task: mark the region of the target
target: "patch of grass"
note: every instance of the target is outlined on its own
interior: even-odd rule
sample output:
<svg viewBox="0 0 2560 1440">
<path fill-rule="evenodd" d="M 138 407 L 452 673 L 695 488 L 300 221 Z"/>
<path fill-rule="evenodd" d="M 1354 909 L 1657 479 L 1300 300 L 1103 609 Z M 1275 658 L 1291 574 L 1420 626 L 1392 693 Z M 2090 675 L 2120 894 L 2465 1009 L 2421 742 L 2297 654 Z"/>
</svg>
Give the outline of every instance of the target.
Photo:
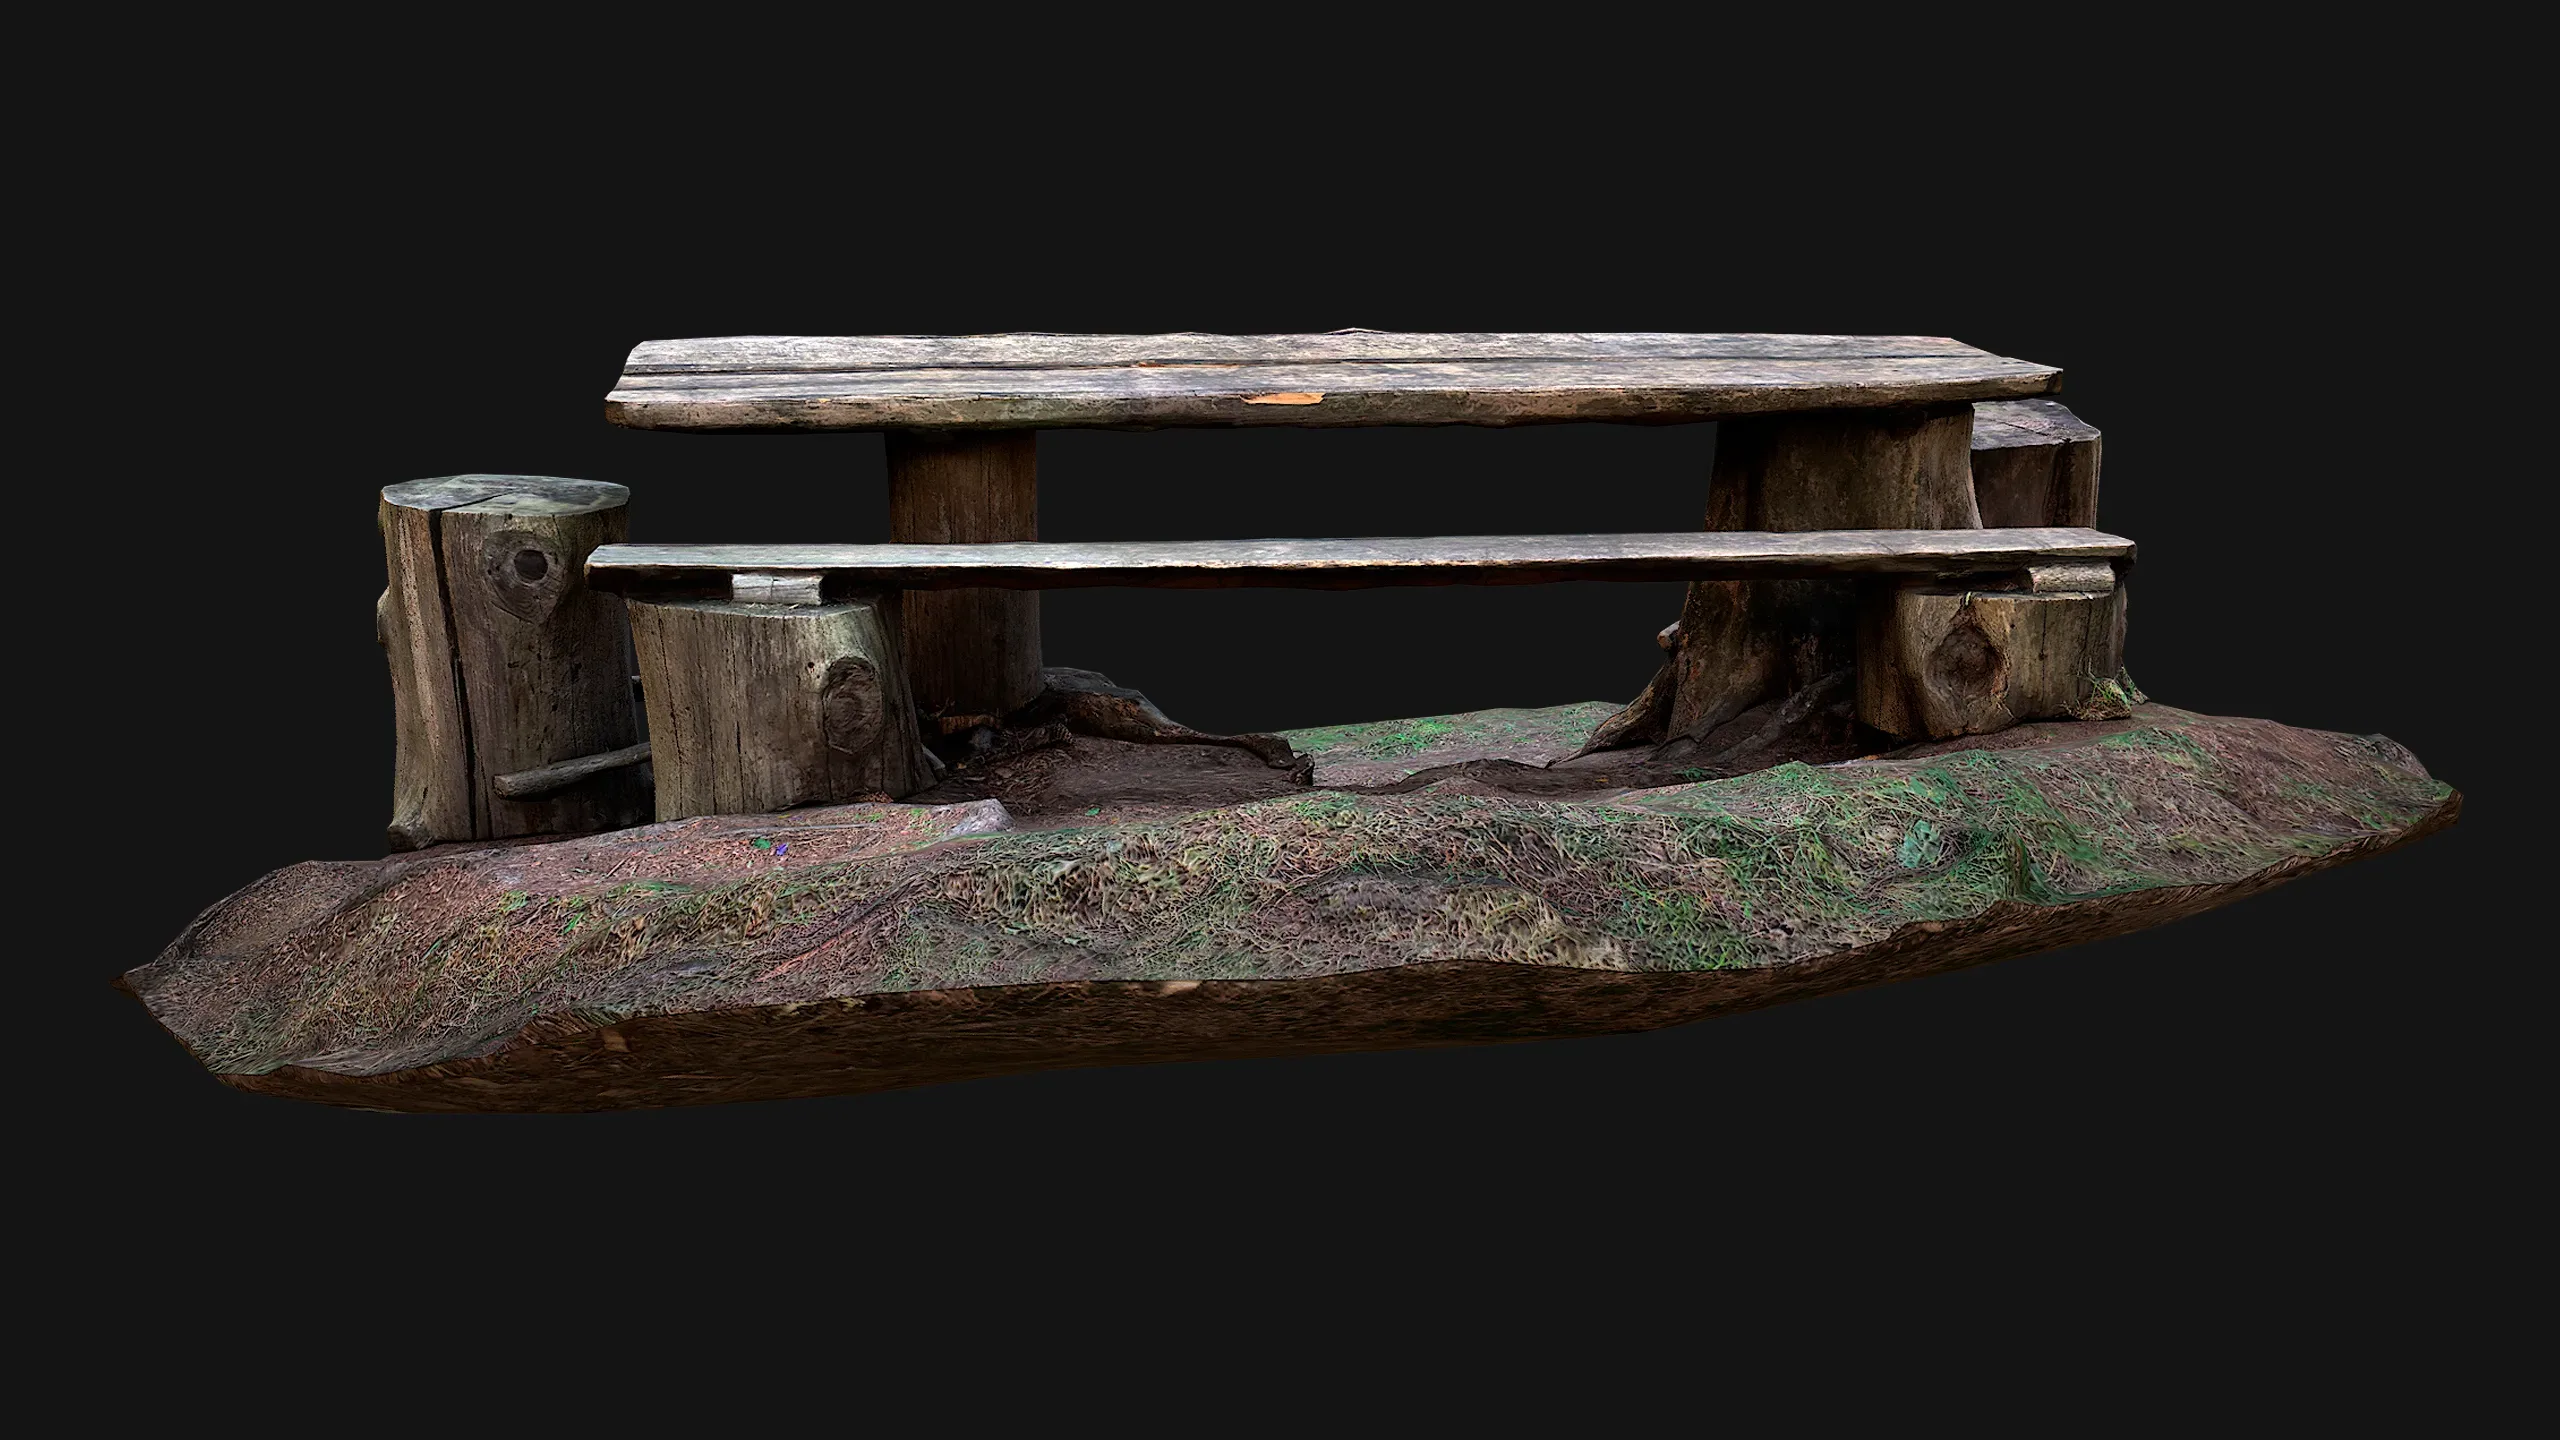
<svg viewBox="0 0 2560 1440">
<path fill-rule="evenodd" d="M 2190 766 L 2212 763 L 2212 755 L 2197 739 L 2183 731 L 2149 726 L 2137 726 L 2100 738 L 2098 745 L 2109 748 L 2142 750 Z"/>
<path fill-rule="evenodd" d="M 1561 743 L 1576 743 L 1617 707 L 1596 702 L 1525 710 L 1501 710 L 1301 729 L 1281 733 L 1300 752 L 1331 760 L 1396 760 L 1443 748 L 1504 749 L 1549 749 Z"/>
</svg>

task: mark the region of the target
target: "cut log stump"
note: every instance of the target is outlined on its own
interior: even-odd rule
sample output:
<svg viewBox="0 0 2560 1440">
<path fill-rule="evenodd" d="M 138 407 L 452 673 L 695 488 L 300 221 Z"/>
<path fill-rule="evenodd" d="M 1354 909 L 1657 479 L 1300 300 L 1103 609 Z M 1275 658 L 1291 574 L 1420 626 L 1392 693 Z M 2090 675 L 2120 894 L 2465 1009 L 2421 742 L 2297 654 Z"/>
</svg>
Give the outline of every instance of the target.
<svg viewBox="0 0 2560 1440">
<path fill-rule="evenodd" d="M 1977 506 L 1986 527 L 2096 526 L 2101 454 L 2101 434 L 2055 400 L 2027 399 L 1977 403 L 1973 408 L 1972 465 Z"/>
<path fill-rule="evenodd" d="M 899 638 L 899 597 L 893 591 L 815 605 L 773 605 L 723 600 L 631 601 L 629 608 L 650 731 L 658 821 L 708 814 L 761 813 L 820 803 L 906 796 L 931 784 Z"/>
<path fill-rule="evenodd" d="M 385 487 L 378 507 L 390 584 L 377 606 L 377 635 L 389 655 L 397 723 L 394 807 L 386 838 L 394 851 L 459 840 L 615 829 L 642 822 L 648 812 L 648 770 L 633 763 L 594 768 L 534 795 L 498 785 L 499 778 L 630 749 L 642 740 L 630 686 L 628 630 L 618 598 L 588 589 L 583 570 L 589 551 L 627 538 L 627 489 L 619 485 L 553 477 L 464 474 Z"/>
<path fill-rule="evenodd" d="M 977 432 L 892 431 L 885 437 L 892 541 L 928 544 L 1036 541 L 1036 431 Z M 1002 716 L 1029 702 L 1041 692 L 1040 599 L 1036 592 L 965 588 L 904 596 L 904 645 L 915 699 L 928 714 Z"/>
<path fill-rule="evenodd" d="M 2121 718 L 2139 697 L 2122 670 L 2127 594 L 2122 586 L 2088 577 L 2105 590 L 1970 590 L 1939 585 L 1874 586 L 1860 612 L 1856 710 L 1860 721 L 1905 740 L 1985 734 L 2033 720 Z"/>
</svg>

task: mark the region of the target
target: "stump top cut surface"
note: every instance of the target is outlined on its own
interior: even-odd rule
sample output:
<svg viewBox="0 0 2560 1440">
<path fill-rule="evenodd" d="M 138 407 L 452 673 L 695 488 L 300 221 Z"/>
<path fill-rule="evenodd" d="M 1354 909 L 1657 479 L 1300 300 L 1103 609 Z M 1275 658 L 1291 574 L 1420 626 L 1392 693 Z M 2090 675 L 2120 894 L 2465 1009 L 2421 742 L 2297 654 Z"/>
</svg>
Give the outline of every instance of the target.
<svg viewBox="0 0 2560 1440">
<path fill-rule="evenodd" d="M 1216 335 L 750 336 L 651 341 L 636 346 L 606 404 L 609 419 L 629 427 L 692 430 L 936 429 L 1278 425 L 1509 424 L 1568 421 L 1682 422 L 1777 412 L 1991 400 L 2044 395 L 2059 388 L 2061 371 L 1937 337 L 1646 333 L 1434 334 L 1349 330 L 1307 335 Z"/>
<path fill-rule="evenodd" d="M 542 476 L 495 474 L 467 474 L 409 481 L 382 488 L 382 499 L 399 508 L 423 511 L 469 510 L 522 514 L 581 514 L 617 508 L 628 502 L 628 488 L 609 482 Z"/>
<path fill-rule="evenodd" d="M 2057 401 L 2032 399 L 1984 403 L 1974 407 L 1971 448 L 1977 450 L 2051 446 L 2099 439 L 2101 431 L 2086 423 Z"/>
</svg>

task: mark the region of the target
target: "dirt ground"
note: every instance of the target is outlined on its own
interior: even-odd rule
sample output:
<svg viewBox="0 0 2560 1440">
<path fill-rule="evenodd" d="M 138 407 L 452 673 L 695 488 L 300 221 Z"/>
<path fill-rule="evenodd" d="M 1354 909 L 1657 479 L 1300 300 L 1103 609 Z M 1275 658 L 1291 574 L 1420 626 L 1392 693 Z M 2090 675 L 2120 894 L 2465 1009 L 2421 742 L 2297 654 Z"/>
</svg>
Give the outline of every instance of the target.
<svg viewBox="0 0 2560 1440">
<path fill-rule="evenodd" d="M 689 820 L 596 836 L 288 867 L 221 901 L 125 984 L 210 1070 L 243 1087 L 386 1109 L 588 1109 L 862 1090 L 1037 1066 L 1476 1041 L 1650 1026 L 2060 945 L 2191 913 L 2450 824 L 2461 802 L 2395 743 L 2144 705 L 2129 720 L 2022 725 L 1995 737 L 1725 776 L 1659 753 L 1567 757 L 1603 706 L 1493 712 L 1293 732 L 1294 770 L 1236 748 L 1063 737 L 960 772 L 913 801 Z"/>
</svg>

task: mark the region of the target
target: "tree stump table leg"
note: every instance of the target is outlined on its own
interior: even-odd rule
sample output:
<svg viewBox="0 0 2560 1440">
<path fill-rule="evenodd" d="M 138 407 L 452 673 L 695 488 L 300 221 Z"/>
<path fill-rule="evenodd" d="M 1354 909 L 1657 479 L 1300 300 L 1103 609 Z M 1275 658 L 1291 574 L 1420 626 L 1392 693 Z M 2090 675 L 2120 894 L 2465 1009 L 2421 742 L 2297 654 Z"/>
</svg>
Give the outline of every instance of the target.
<svg viewBox="0 0 2560 1440">
<path fill-rule="evenodd" d="M 886 435 L 891 540 L 901 543 L 984 543 L 1036 539 L 1036 431 L 959 432 L 893 431 Z M 1001 717 L 1034 699 L 1042 691 L 1039 593 L 988 588 L 912 592 L 904 596 L 904 645 L 915 702 L 932 715 Z"/>
<path fill-rule="evenodd" d="M 496 789 L 497 777 L 633 747 L 641 740 L 629 679 L 627 627 L 619 598 L 587 589 L 582 572 L 590 550 L 627 537 L 627 490 L 620 485 L 549 477 L 466 474 L 384 488 L 379 512 L 390 584 L 377 607 L 377 633 L 389 655 L 398 723 L 391 847 L 406 850 L 448 841 L 621 828 L 645 819 L 648 808 L 647 772 L 627 763 L 535 796 L 512 798 Z"/>
<path fill-rule="evenodd" d="M 650 728 L 658 821 L 704 814 L 748 814 L 883 795 L 899 799 L 931 784 L 898 637 L 899 594 L 859 595 L 836 603 L 793 605 L 711 600 L 628 603 Z"/>
<path fill-rule="evenodd" d="M 1971 406 L 1957 404 L 1866 410 L 1836 410 L 1721 421 L 1703 529 L 1789 531 L 1884 528 L 1979 529 L 1970 470 Z M 1762 702 L 1801 692 L 1855 664 L 1859 591 L 1853 580 L 1697 582 L 1690 587 L 1679 624 L 1664 637 L 1670 659 L 1636 703 L 1602 725 L 1586 749 L 1702 737 Z"/>
</svg>

